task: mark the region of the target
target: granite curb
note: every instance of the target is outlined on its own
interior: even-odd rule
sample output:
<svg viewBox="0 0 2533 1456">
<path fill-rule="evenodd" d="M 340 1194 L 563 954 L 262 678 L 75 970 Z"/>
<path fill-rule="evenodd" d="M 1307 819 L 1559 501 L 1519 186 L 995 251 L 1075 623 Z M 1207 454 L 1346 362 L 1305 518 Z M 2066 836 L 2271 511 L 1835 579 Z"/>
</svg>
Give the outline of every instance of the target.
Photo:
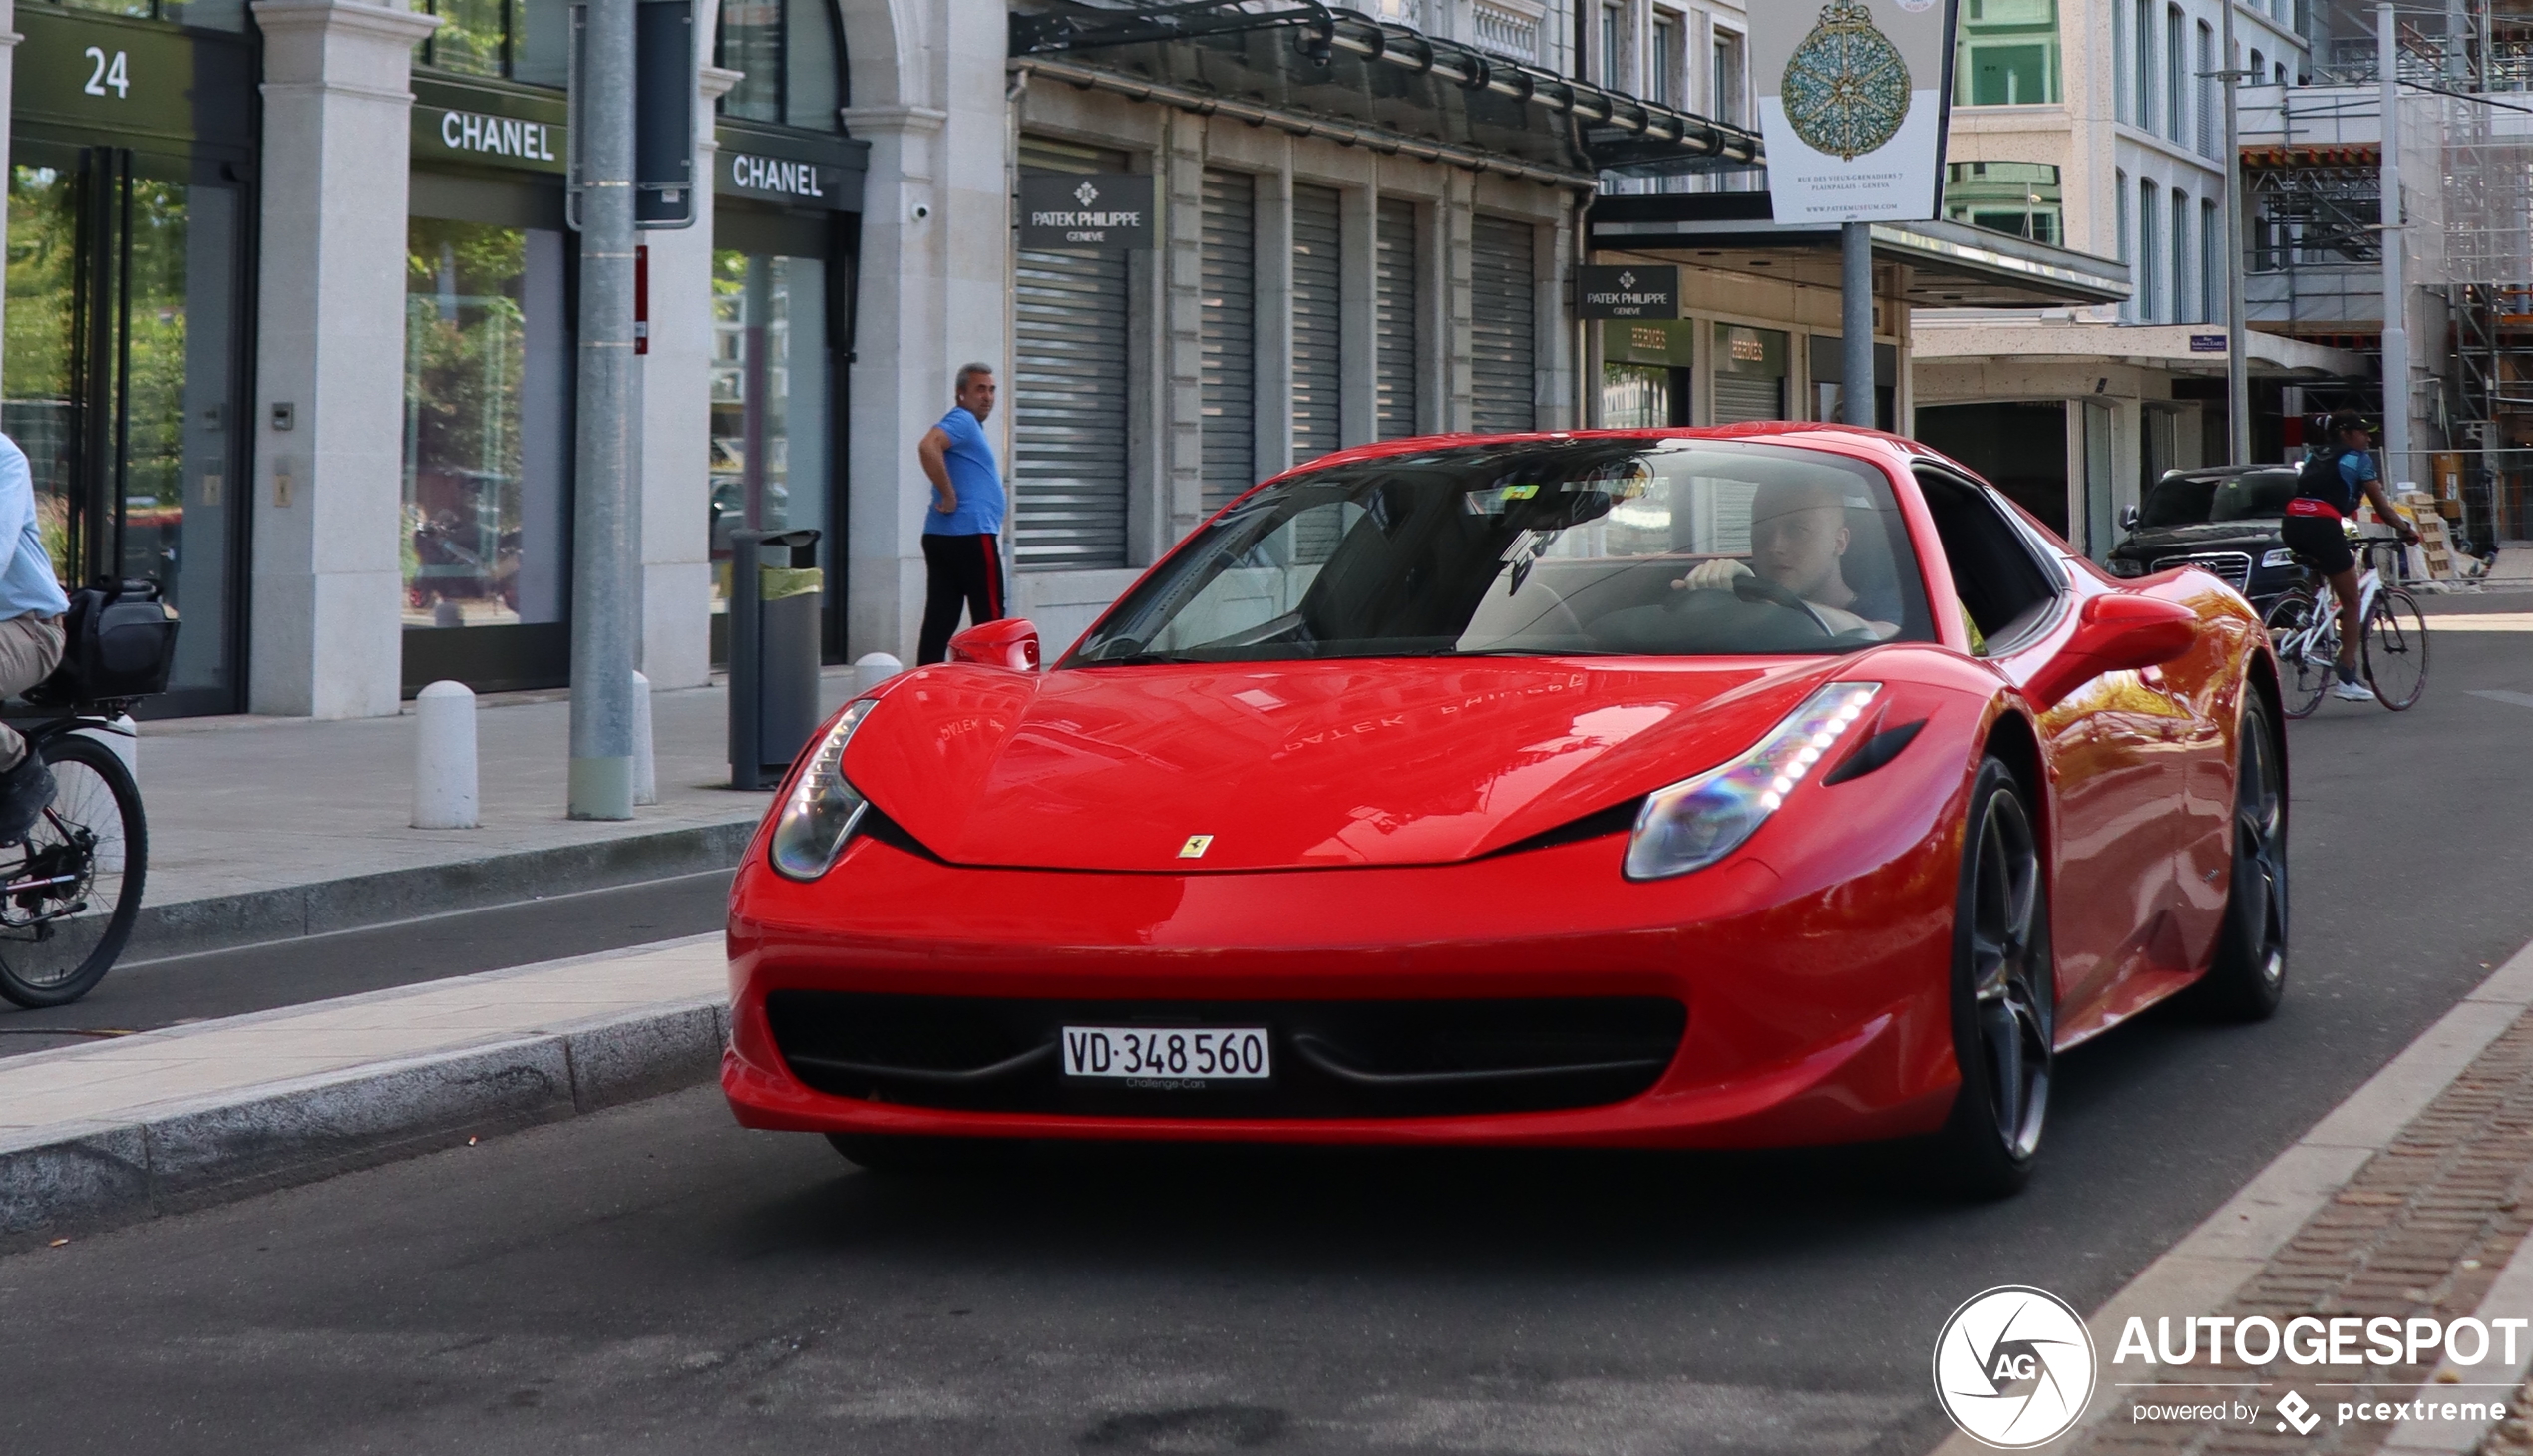
<svg viewBox="0 0 2533 1456">
<path fill-rule="evenodd" d="M 460 1141 L 577 1116 L 702 1083 L 716 1075 L 727 1032 L 727 1007 L 718 997 L 650 1005 L 556 1027 L 195 1099 L 173 1101 L 108 1121 L 48 1127 L 0 1139 L 0 1252 L 217 1204 L 427 1152 Z"/>
<path fill-rule="evenodd" d="M 376 926 L 432 915 L 522 903 L 536 898 L 609 888 L 736 867 L 762 815 L 747 818 L 277 888 L 142 907 L 123 960 L 127 963 L 202 953 Z"/>
</svg>

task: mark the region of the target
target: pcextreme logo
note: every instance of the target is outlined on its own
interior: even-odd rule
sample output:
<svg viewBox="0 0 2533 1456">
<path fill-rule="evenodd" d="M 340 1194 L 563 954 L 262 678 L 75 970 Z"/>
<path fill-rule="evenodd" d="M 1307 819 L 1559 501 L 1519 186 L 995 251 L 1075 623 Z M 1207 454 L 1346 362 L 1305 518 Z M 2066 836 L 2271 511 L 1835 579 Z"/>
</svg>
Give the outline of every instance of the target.
<svg viewBox="0 0 2533 1456">
<path fill-rule="evenodd" d="M 2093 1342 L 2083 1320 L 2062 1299 L 2035 1287 L 2008 1285 L 1982 1291 L 1956 1309 L 1939 1333 L 1934 1358 L 1934 1380 L 1940 1404 L 1955 1423 L 1977 1441 L 2002 1449 L 2023 1449 L 2043 1444 L 2070 1429 L 2082 1415 L 2094 1390 L 2096 1365 Z"/>
</svg>

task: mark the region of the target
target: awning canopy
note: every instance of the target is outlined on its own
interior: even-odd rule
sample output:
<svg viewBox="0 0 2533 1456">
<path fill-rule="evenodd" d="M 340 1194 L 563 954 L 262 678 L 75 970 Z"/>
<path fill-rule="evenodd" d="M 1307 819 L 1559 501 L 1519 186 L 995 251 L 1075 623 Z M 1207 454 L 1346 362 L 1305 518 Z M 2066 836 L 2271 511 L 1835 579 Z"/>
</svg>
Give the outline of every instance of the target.
<svg viewBox="0 0 2533 1456">
<path fill-rule="evenodd" d="M 1056 80 L 1207 114 L 1222 114 L 1292 132 L 1590 190 L 1604 171 L 1644 175 L 1747 170 L 1764 160 L 1756 134 L 1555 75 L 1540 68 L 1307 0 L 1212 0 L 1162 7 L 1125 8 L 1052 0 L 1043 9 L 1011 15 L 1010 67 Z"/>
<path fill-rule="evenodd" d="M 1624 252 L 1646 259 L 1793 281 L 1834 290 L 1840 285 L 1841 235 L 1837 224 L 1776 224 L 1764 191 L 1604 196 L 1595 201 L 1588 218 L 1588 246 L 1595 252 Z M 1948 220 L 1870 224 L 1876 262 L 1901 265 L 1901 293 L 1912 305 L 1931 308 L 2066 306 L 2124 301 L 2132 293 L 2129 265 Z"/>
</svg>

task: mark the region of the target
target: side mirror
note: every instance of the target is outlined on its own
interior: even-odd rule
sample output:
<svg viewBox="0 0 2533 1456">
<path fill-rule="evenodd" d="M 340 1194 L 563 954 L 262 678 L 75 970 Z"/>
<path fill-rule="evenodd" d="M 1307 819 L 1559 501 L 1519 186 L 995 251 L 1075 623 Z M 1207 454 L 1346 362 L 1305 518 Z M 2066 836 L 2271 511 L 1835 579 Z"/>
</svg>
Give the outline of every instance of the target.
<svg viewBox="0 0 2533 1456">
<path fill-rule="evenodd" d="M 2133 503 L 2122 507 L 2119 513 L 2119 526 L 2124 532 L 2135 532 L 2141 517 L 2140 508 Z"/>
<path fill-rule="evenodd" d="M 2196 640 L 2201 622 L 2193 609 L 2154 597 L 2111 592 L 2089 598 L 2081 609 L 2076 627 L 2051 660 L 2024 685 L 2025 695 L 2044 711 L 2096 676 L 2111 672 L 2138 670 L 2168 662 L 2186 653 Z"/>
<path fill-rule="evenodd" d="M 1037 631 L 1032 621 L 1022 618 L 1004 618 L 970 627 L 954 635 L 946 646 L 949 661 L 1001 667 L 1019 671 L 1039 671 L 1042 651 Z"/>
</svg>

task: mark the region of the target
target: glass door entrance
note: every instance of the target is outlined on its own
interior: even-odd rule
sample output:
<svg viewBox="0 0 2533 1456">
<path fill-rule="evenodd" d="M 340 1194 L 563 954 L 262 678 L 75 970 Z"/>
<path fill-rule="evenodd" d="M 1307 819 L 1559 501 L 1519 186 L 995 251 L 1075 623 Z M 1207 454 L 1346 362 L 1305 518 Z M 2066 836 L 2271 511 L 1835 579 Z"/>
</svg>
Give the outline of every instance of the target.
<svg viewBox="0 0 2533 1456">
<path fill-rule="evenodd" d="M 66 585 L 109 576 L 155 580 L 184 619 L 169 695 L 147 705 L 157 713 L 215 712 L 235 709 L 236 486 L 240 478 L 236 353 L 244 199 L 235 183 L 196 177 L 194 165 L 120 148 L 57 146 L 22 137 L 13 143 L 9 178 L 5 355 L 0 361 L 0 426 L 30 458 L 46 546 Z"/>
</svg>

